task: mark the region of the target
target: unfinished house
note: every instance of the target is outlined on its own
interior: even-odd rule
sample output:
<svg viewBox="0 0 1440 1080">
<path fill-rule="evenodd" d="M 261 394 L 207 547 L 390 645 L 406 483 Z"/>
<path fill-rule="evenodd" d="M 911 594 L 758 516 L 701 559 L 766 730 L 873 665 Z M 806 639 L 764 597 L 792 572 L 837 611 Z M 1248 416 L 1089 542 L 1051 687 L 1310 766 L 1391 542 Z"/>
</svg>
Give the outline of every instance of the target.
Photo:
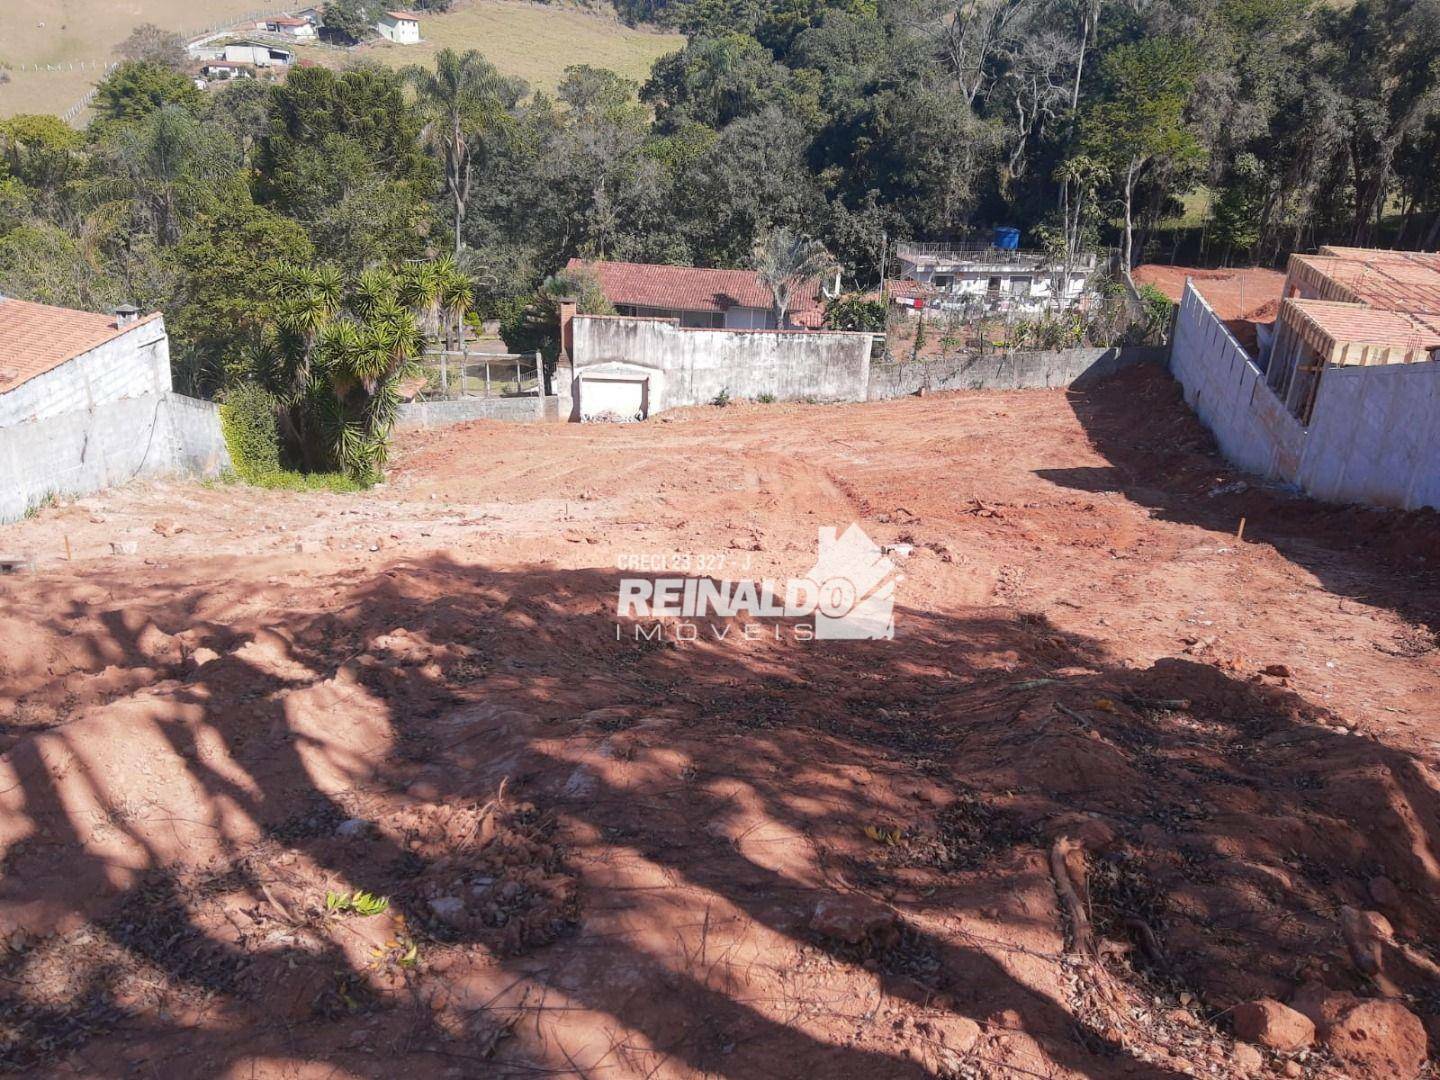
<svg viewBox="0 0 1440 1080">
<path fill-rule="evenodd" d="M 771 292 L 754 270 L 737 270 L 571 259 L 565 269 L 591 274 L 619 316 L 672 319 L 686 329 L 778 329 Z M 795 289 L 787 315 L 787 328 L 817 329 L 823 325 L 825 298 L 839 294 L 838 274 L 833 282 L 810 281 Z"/>
<path fill-rule="evenodd" d="M 1090 252 L 1068 267 L 1043 252 L 998 246 L 966 245 L 958 243 L 900 243 L 896 252 L 901 270 L 901 280 L 890 284 L 889 295 L 902 306 L 925 307 L 976 314 L 1010 311 L 1031 312 L 1071 306 L 1085 296 L 1087 283 L 1096 270 L 1096 256 Z"/>
<path fill-rule="evenodd" d="M 1314 255 L 1291 255 L 1272 341 L 1260 358 L 1267 382 L 1289 411 L 1304 424 L 1309 424 L 1325 371 L 1335 367 L 1364 367 L 1440 360 L 1440 255 L 1326 246 Z"/>
</svg>

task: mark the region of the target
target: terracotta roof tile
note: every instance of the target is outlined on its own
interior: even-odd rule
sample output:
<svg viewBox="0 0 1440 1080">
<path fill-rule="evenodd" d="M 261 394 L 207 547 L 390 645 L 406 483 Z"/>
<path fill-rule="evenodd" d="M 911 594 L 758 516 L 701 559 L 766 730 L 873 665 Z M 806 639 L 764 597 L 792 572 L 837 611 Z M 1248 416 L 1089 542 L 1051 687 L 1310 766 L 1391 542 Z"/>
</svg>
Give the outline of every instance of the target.
<svg viewBox="0 0 1440 1080">
<path fill-rule="evenodd" d="M 754 270 L 722 270 L 677 266 L 571 259 L 566 269 L 588 271 L 596 277 L 603 292 L 612 304 L 689 311 L 723 312 L 736 306 L 769 309 L 772 305 L 771 293 Z M 824 310 L 819 279 L 796 290 L 789 317 L 798 325 L 810 325 L 811 313 Z"/>
<path fill-rule="evenodd" d="M 1440 346 L 1440 321 L 1397 311 L 1367 307 L 1360 304 L 1308 299 L 1289 299 L 1285 304 L 1294 308 L 1309 322 L 1338 344 L 1402 345 L 1417 349 L 1432 349 Z"/>
<path fill-rule="evenodd" d="M 115 316 L 62 308 L 0 296 L 0 393 L 4 393 L 137 326 L 160 316 L 155 313 L 125 327 L 118 327 Z"/>
<path fill-rule="evenodd" d="M 1359 302 L 1378 309 L 1415 313 L 1440 314 L 1440 255 L 1423 253 L 1331 247 L 1326 246 L 1314 256 L 1292 255 L 1291 265 L 1309 272 L 1310 280 L 1327 279 L 1331 283 L 1324 298 Z"/>
</svg>

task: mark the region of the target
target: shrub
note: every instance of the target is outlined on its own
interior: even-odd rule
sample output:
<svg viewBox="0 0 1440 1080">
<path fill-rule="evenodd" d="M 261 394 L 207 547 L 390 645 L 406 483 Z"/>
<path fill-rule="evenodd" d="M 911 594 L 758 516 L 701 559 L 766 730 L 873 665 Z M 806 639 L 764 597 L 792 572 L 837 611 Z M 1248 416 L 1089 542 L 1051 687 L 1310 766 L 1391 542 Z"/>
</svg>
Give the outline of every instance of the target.
<svg viewBox="0 0 1440 1080">
<path fill-rule="evenodd" d="M 829 300 L 825 306 L 825 325 L 833 330 L 879 332 L 885 329 L 887 309 L 883 301 L 854 294 L 847 294 Z"/>
<path fill-rule="evenodd" d="M 241 383 L 228 391 L 220 408 L 221 427 L 235 471 L 243 479 L 252 483 L 281 471 L 280 442 L 274 400 L 264 389 L 254 383 Z"/>
<path fill-rule="evenodd" d="M 758 403 L 767 404 L 774 403 L 777 399 L 773 393 L 765 392 L 758 395 L 756 399 Z"/>
<path fill-rule="evenodd" d="M 730 395 L 727 387 L 721 390 L 712 400 L 711 404 L 716 407 L 725 408 L 730 402 Z"/>
</svg>

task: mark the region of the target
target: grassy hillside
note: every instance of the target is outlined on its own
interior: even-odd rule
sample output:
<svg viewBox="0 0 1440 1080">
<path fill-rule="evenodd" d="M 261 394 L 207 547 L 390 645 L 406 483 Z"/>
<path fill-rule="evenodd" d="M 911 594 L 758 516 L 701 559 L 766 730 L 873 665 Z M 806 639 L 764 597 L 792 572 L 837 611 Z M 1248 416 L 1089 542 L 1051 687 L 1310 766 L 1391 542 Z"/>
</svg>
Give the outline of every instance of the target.
<svg viewBox="0 0 1440 1080">
<path fill-rule="evenodd" d="M 329 64 L 342 64 L 352 58 L 374 59 L 393 67 L 426 62 L 440 48 L 477 49 L 506 74 L 522 77 L 535 88 L 550 90 L 557 86 L 566 66 L 583 63 L 605 68 L 642 82 L 656 58 L 684 46 L 684 37 L 623 26 L 615 17 L 579 9 L 503 0 L 471 0 L 442 15 L 426 17 L 421 23 L 422 44 L 402 47 L 382 40 L 347 52 L 321 48 L 303 49 L 300 53 Z"/>
<path fill-rule="evenodd" d="M 62 112 L 84 95 L 97 78 L 104 65 L 116 59 L 112 49 L 138 25 L 148 22 L 193 35 L 216 23 L 278 5 L 284 0 L 103 0 L 0 0 L 0 65 L 43 64 L 68 65 L 63 71 L 10 71 L 10 81 L 0 86 L 0 116 L 26 112 Z M 69 70 L 68 64 L 86 63 L 85 69 Z"/>
<path fill-rule="evenodd" d="M 610 68 L 632 78 L 643 80 L 655 58 L 684 44 L 682 37 L 626 27 L 612 17 L 579 9 L 502 0 L 462 0 L 451 13 L 427 17 L 422 24 L 423 44 L 403 47 L 384 42 L 347 50 L 302 46 L 300 54 L 331 66 L 341 66 L 355 58 L 371 58 L 392 66 L 426 62 L 441 47 L 476 48 L 506 73 L 521 76 L 537 88 L 553 89 L 567 65 L 585 63 Z M 279 8 L 275 0 L 39 0 L 0 0 L 0 65 L 86 63 L 86 69 L 51 71 L 10 71 L 10 81 L 0 85 L 0 117 L 23 112 L 62 112 L 84 95 L 99 75 L 98 67 L 115 59 L 113 48 L 137 25 L 148 21 L 188 35 L 253 11 Z"/>
</svg>

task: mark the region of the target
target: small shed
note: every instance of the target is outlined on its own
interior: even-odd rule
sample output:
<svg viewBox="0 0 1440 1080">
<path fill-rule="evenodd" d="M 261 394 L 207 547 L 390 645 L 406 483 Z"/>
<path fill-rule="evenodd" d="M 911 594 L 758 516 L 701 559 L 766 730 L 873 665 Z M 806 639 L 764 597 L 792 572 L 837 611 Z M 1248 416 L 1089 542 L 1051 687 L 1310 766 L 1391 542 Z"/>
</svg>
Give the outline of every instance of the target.
<svg viewBox="0 0 1440 1080">
<path fill-rule="evenodd" d="M 576 390 L 579 419 L 585 422 L 626 422 L 642 420 L 648 418 L 652 400 L 658 400 L 663 374 L 656 370 L 622 362 L 608 362 L 585 367 L 578 372 Z"/>
</svg>

